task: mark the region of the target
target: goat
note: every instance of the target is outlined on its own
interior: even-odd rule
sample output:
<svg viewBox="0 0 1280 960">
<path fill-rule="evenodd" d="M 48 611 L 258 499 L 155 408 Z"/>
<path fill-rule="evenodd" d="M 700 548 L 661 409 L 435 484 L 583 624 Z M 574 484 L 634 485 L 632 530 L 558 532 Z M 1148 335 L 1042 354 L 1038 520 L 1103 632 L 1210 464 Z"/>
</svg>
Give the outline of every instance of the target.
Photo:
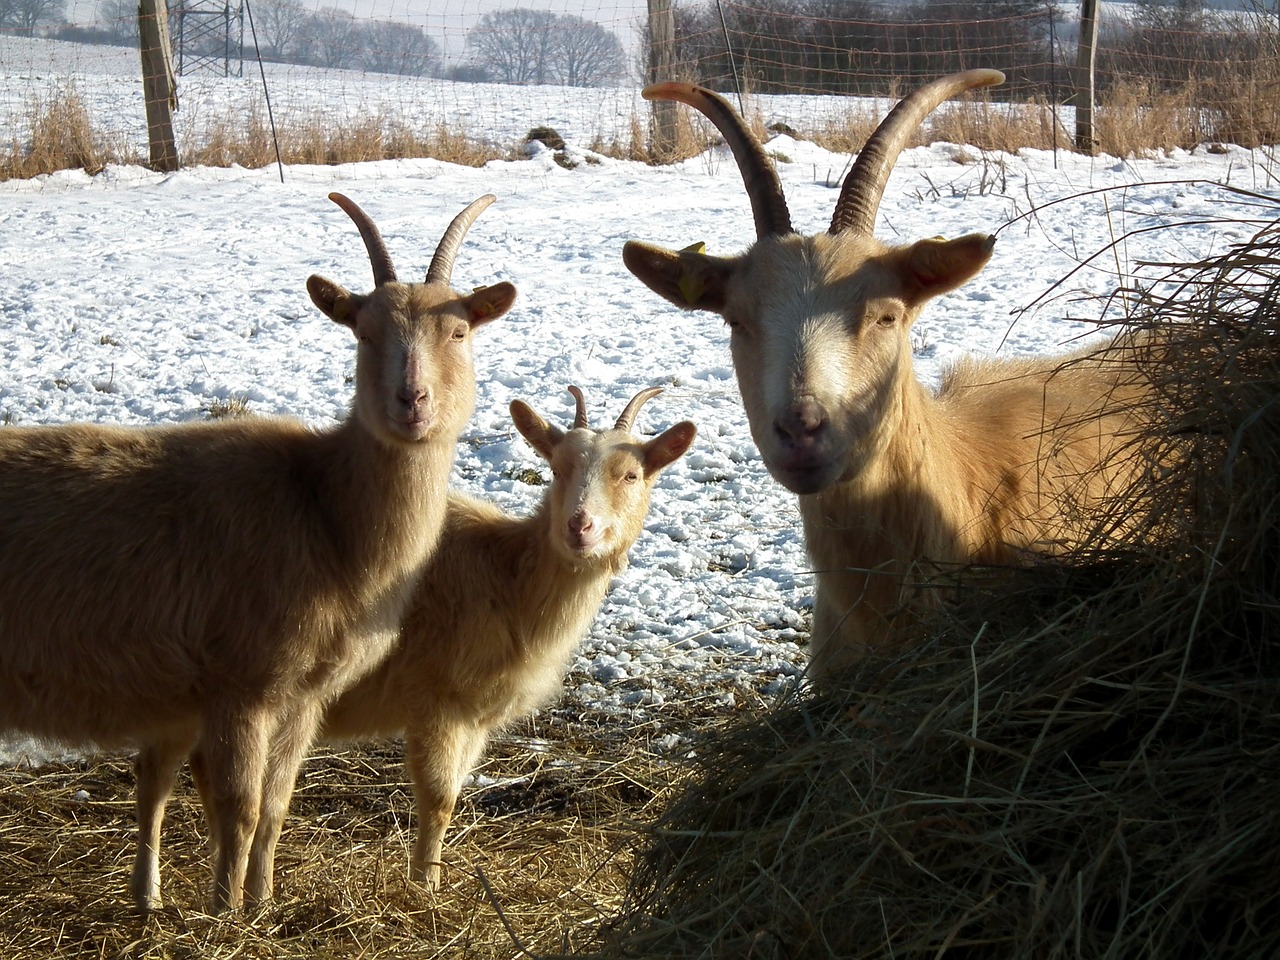
<svg viewBox="0 0 1280 960">
<path fill-rule="evenodd" d="M 481 197 L 455 218 L 435 252 L 425 283 L 400 284 L 376 227 L 350 199 L 329 195 L 359 227 L 373 267 L 375 290 L 359 296 L 320 276 L 307 279 L 310 298 L 329 318 L 351 329 L 358 341 L 355 395 L 350 415 L 336 428 L 318 432 L 288 419 L 254 419 L 132 428 L 89 425 L 10 427 L 0 430 L 0 728 L 71 743 L 157 745 L 202 743 L 216 816 L 209 821 L 215 849 L 212 907 L 218 913 L 269 893 L 270 877 L 245 880 L 250 851 L 271 848 L 299 764 L 313 737 L 325 698 L 349 685 L 391 649 L 414 583 L 439 540 L 456 441 L 474 408 L 473 332 L 510 309 L 516 290 L 505 282 L 462 296 L 448 287 L 454 259 L 469 226 L 494 197 Z M 154 763 L 166 751 L 144 748 L 137 767 L 140 849 L 130 889 L 144 911 L 161 904 L 157 863 L 161 812 L 177 766 Z"/>
<path fill-rule="evenodd" d="M 971 280 L 990 259 L 995 237 L 977 234 L 890 247 L 872 236 L 876 213 L 890 171 L 911 132 L 943 100 L 971 88 L 1002 83 L 998 70 L 970 70 L 930 82 L 901 101 L 868 140 L 844 182 L 828 233 L 804 237 L 793 230 L 780 181 L 760 144 L 725 99 L 698 86 L 667 81 L 644 89 L 644 98 L 678 100 L 703 112 L 723 134 L 738 163 L 752 206 L 758 238 L 739 257 L 711 257 L 695 247 L 674 251 L 631 240 L 623 249 L 624 264 L 649 288 L 681 308 L 716 311 L 727 321 L 733 363 L 751 432 L 770 474 L 799 497 L 806 547 L 816 575 L 810 672 L 824 676 L 897 639 L 892 622 L 912 581 L 926 564 L 1007 564 L 1038 552 L 1057 552 L 1086 536 L 1091 507 L 1126 482 L 1116 453 L 1133 439 L 1130 406 L 1144 391 L 1126 338 L 1064 358 L 1010 361 L 969 359 L 950 370 L 934 395 L 913 374 L 910 328 L 926 302 Z"/>
<path fill-rule="evenodd" d="M 419 580 L 394 653 L 327 707 L 320 734 L 324 739 L 346 741 L 404 734 L 406 762 L 414 788 L 419 827 L 411 858 L 411 877 L 433 888 L 439 883 L 442 843 L 464 778 L 479 757 L 492 733 L 548 701 L 559 687 L 568 657 L 590 627 L 612 578 L 626 563 L 627 553 L 641 531 L 658 473 L 685 453 L 696 436 L 695 424 L 684 420 L 643 443 L 631 434 L 636 414 L 662 389 L 650 388 L 635 394 L 610 430 L 590 429 L 582 390 L 571 386 L 577 413 L 568 433 L 549 424 L 521 400 L 512 401 L 509 412 L 518 430 L 551 467 L 553 478 L 537 510 L 527 517 L 512 517 L 490 504 L 452 491 L 438 550 Z M 209 817 L 217 805 L 206 783 L 205 760 L 199 749 L 191 756 L 193 777 Z"/>
</svg>

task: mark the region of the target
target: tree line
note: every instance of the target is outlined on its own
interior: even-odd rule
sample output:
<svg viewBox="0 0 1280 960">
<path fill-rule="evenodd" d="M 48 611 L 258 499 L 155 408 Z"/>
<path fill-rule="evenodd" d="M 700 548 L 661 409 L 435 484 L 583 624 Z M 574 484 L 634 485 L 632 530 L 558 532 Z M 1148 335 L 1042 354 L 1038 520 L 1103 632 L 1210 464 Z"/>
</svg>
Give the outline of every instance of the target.
<svg viewBox="0 0 1280 960">
<path fill-rule="evenodd" d="M 445 68 L 439 44 L 419 26 L 398 21 L 365 21 L 335 6 L 309 11 L 300 0 L 253 0 L 247 10 L 262 58 L 271 61 L 402 75 L 441 77 L 466 81 L 583 86 L 617 85 L 629 80 L 629 59 L 619 38 L 600 24 L 578 16 L 524 8 L 510 8 L 484 14 L 466 36 L 466 55 L 462 62 Z M 43 4 L 39 17 L 30 17 L 29 34 L 40 24 L 52 25 L 49 34 L 61 39 L 128 45 L 138 44 L 137 0 L 102 0 L 97 23 L 90 27 L 60 24 L 65 0 L 0 0 L 0 26 L 4 23 L 5 9 L 26 4 Z M 218 54 L 225 41 L 205 32 L 188 52 L 199 55 Z M 182 6 L 176 2 L 170 6 L 170 32 L 177 43 Z M 244 32 L 247 56 L 251 35 L 247 18 Z M 211 6 L 196 4 L 196 9 L 208 10 Z"/>
</svg>

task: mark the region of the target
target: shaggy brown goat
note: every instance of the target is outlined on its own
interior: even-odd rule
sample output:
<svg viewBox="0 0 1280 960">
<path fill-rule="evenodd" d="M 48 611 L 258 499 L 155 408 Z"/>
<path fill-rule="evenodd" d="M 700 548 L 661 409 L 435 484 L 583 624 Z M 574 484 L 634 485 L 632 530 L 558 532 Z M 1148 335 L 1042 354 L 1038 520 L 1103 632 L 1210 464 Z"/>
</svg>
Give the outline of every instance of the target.
<svg viewBox="0 0 1280 960">
<path fill-rule="evenodd" d="M 0 428 L 0 728 L 76 744 L 202 742 L 216 815 L 209 822 L 215 849 L 213 910 L 222 911 L 270 894 L 270 876 L 245 879 L 251 850 L 269 851 L 325 700 L 352 683 L 390 651 L 411 592 L 440 535 L 455 444 L 474 407 L 473 331 L 508 310 L 516 291 L 506 282 L 464 296 L 447 285 L 463 234 L 492 197 L 478 199 L 455 219 L 436 251 L 426 283 L 399 283 L 375 226 L 350 199 L 331 194 L 362 231 L 377 287 L 360 296 L 318 276 L 308 279 L 310 296 L 328 317 L 350 328 L 358 340 L 355 396 L 350 416 L 337 428 L 318 432 L 286 419 L 251 419 L 141 428 L 71 425 Z M 175 771 L 148 765 L 156 751 L 144 750 L 139 765 L 140 852 L 130 887 L 141 909 L 159 905 L 159 817 Z"/>
<path fill-rule="evenodd" d="M 645 98 L 679 100 L 705 113 L 724 135 L 740 166 L 754 214 L 758 239 L 739 257 L 720 257 L 629 242 L 624 247 L 624 263 L 650 288 L 679 307 L 719 312 L 727 322 L 735 371 L 754 439 L 772 476 L 799 496 L 806 546 L 818 578 L 812 634 L 812 671 L 826 674 L 895 639 L 891 621 L 908 588 L 927 564 L 1009 564 L 1031 552 L 1054 552 L 1079 540 L 1090 523 L 1090 510 L 1127 479 L 1116 453 L 1132 439 L 1131 403 L 1144 392 L 1128 354 L 1135 342 L 1126 338 L 1070 356 L 1031 361 L 969 360 L 950 370 L 936 394 L 923 387 L 913 373 L 910 327 L 927 301 L 967 282 L 989 261 L 995 237 L 978 234 L 891 247 L 873 237 L 874 218 L 889 174 L 910 133 L 942 100 L 968 89 L 1003 82 L 995 70 L 971 70 L 932 82 L 903 99 L 869 139 L 844 183 L 828 233 L 809 236 L 794 233 L 779 179 L 762 147 L 728 103 L 709 90 L 676 82 L 646 87 Z"/>
</svg>

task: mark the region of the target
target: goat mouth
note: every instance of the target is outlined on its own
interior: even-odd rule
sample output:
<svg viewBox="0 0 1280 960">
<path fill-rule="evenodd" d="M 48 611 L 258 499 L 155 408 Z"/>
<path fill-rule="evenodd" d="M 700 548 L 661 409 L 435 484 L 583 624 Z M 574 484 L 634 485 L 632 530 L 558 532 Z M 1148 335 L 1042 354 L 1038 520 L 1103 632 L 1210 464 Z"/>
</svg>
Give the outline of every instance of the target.
<svg viewBox="0 0 1280 960">
<path fill-rule="evenodd" d="M 604 542 L 604 537 L 600 535 L 587 535 L 570 532 L 565 536 L 565 547 L 569 554 L 576 559 L 583 560 L 592 559 L 603 550 Z"/>
<path fill-rule="evenodd" d="M 770 463 L 766 464 L 770 473 L 776 480 L 790 491 L 798 495 L 805 495 L 819 493 L 839 481 L 841 473 L 839 460 L 831 460 L 814 463 L 801 463 L 789 465 Z"/>
<path fill-rule="evenodd" d="M 424 440 L 431 434 L 435 426 L 435 418 L 430 415 L 422 415 L 396 419 L 392 421 L 394 431 L 404 439 L 413 442 Z"/>
</svg>

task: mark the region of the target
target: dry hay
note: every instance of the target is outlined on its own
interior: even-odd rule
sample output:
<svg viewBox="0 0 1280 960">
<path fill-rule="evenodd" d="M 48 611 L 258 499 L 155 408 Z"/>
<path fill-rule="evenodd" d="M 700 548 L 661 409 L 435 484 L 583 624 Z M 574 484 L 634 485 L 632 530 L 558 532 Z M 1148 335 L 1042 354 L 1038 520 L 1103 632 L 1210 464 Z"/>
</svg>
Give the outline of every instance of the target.
<svg viewBox="0 0 1280 960">
<path fill-rule="evenodd" d="M 1158 521 L 1127 544 L 1014 574 L 966 592 L 908 656 L 867 662 L 837 685 L 810 691 L 705 745 L 692 782 L 655 829 L 621 915 L 605 930 L 604 954 L 629 957 L 826 958 L 1273 958 L 1280 955 L 1280 300 L 1280 225 L 1272 223 L 1225 257 L 1169 269 L 1174 289 L 1125 291 L 1135 324 L 1174 347 L 1153 373 L 1160 385 L 1144 452 L 1164 461 L 1152 504 Z"/>
<path fill-rule="evenodd" d="M 161 868 L 167 906 L 144 919 L 134 911 L 127 892 L 135 841 L 133 774 L 129 757 L 97 758 L 5 770 L 0 795 L 0 957 L 221 958 L 502 958 L 573 949 L 591 927 L 618 908 L 637 843 L 636 820 L 652 819 L 651 810 L 668 787 L 674 770 L 651 740 L 667 733 L 653 722 L 580 716 L 568 702 L 495 741 L 479 771 L 479 786 L 465 788 L 446 842 L 441 890 L 434 894 L 407 880 L 413 803 L 398 744 L 328 751 L 307 761 L 276 856 L 277 900 L 255 916 L 208 917 L 210 876 L 201 811 L 186 774 L 181 777 L 165 825 Z M 691 713 L 671 720 L 692 726 L 700 719 Z"/>
</svg>

